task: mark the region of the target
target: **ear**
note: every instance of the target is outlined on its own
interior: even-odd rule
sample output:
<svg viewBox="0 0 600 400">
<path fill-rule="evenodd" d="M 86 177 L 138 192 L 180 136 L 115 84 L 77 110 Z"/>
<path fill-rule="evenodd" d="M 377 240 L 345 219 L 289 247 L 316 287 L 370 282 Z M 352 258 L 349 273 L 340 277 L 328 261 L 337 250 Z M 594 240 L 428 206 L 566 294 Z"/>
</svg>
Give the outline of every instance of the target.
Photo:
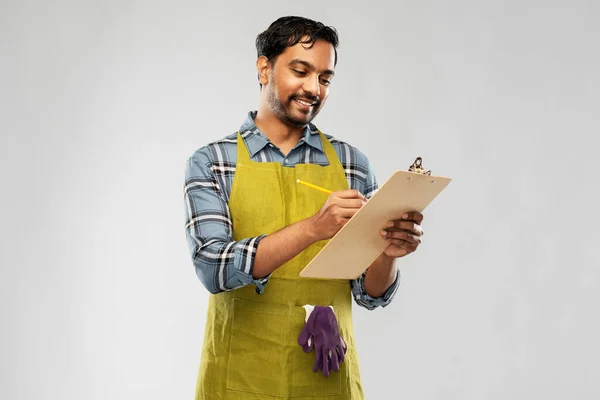
<svg viewBox="0 0 600 400">
<path fill-rule="evenodd" d="M 265 85 L 269 82 L 269 78 L 271 66 L 268 60 L 265 56 L 262 56 L 257 59 L 256 64 L 258 75 L 259 82 L 264 86 Z"/>
</svg>

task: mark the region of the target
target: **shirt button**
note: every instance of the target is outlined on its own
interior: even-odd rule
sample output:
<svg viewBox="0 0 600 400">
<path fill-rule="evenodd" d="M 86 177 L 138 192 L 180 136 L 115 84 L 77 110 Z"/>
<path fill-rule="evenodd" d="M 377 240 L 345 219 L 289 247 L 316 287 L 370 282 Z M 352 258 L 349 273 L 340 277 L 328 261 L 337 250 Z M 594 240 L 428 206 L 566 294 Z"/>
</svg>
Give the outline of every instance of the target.
<svg viewBox="0 0 600 400">
<path fill-rule="evenodd" d="M 284 161 L 285 164 L 289 163 L 288 162 L 288 158 L 285 158 Z"/>
</svg>

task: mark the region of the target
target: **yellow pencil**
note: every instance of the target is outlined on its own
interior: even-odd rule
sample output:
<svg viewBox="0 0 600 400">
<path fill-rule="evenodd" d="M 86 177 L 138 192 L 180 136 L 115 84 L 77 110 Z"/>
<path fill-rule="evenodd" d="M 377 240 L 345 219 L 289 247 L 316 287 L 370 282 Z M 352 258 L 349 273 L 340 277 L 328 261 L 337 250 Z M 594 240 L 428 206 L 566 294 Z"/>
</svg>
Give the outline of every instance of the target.
<svg viewBox="0 0 600 400">
<path fill-rule="evenodd" d="M 333 192 L 331 191 L 318 186 L 305 182 L 299 179 L 297 179 L 297 183 L 301 184 L 306 186 L 317 190 L 327 194 L 331 194 Z"/>
</svg>

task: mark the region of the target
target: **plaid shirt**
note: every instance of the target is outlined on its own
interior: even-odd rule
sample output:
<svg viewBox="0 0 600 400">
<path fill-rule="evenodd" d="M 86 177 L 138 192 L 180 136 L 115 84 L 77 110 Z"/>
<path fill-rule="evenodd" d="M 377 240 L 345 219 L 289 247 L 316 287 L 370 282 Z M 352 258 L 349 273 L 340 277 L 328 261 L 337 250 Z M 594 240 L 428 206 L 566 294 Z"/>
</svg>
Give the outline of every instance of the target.
<svg viewBox="0 0 600 400">
<path fill-rule="evenodd" d="M 198 149 L 188 160 L 186 165 L 184 194 L 186 218 L 186 236 L 191 257 L 198 277 L 209 292 L 215 294 L 254 284 L 259 295 L 264 291 L 270 276 L 256 280 L 252 276 L 252 268 L 258 244 L 266 235 L 234 241 L 228 205 L 237 161 L 237 131 L 227 137 Z M 317 129 L 312 123 L 305 128 L 304 135 L 286 157 L 254 124 L 255 112 L 250 112 L 239 131 L 248 148 L 252 160 L 258 162 L 280 162 L 284 166 L 292 167 L 297 164 L 306 163 L 329 165 Z M 357 149 L 344 142 L 325 134 L 334 147 L 344 169 L 350 188 L 358 190 L 369 199 L 379 186 L 366 156 Z M 390 303 L 398 288 L 400 275 L 398 270 L 396 280 L 381 298 L 373 298 L 366 293 L 364 286 L 364 275 L 350 282 L 354 299 L 358 305 L 371 310 Z"/>
</svg>

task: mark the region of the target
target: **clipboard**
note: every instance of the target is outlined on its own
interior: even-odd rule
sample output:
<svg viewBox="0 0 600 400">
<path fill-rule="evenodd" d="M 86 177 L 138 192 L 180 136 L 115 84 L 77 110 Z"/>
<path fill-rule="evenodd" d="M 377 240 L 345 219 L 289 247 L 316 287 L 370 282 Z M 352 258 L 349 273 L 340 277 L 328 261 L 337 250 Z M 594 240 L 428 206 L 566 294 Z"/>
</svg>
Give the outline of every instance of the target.
<svg viewBox="0 0 600 400">
<path fill-rule="evenodd" d="M 407 171 L 397 170 L 388 179 L 350 220 L 334 236 L 300 273 L 300 277 L 309 278 L 332 279 L 357 279 L 382 253 L 390 243 L 379 234 L 389 221 L 399 219 L 406 212 L 414 211 L 421 212 L 447 187 L 452 178 L 441 176 L 432 176 L 431 171 L 427 171 L 422 168 L 422 160 L 419 156 Z"/>
</svg>

